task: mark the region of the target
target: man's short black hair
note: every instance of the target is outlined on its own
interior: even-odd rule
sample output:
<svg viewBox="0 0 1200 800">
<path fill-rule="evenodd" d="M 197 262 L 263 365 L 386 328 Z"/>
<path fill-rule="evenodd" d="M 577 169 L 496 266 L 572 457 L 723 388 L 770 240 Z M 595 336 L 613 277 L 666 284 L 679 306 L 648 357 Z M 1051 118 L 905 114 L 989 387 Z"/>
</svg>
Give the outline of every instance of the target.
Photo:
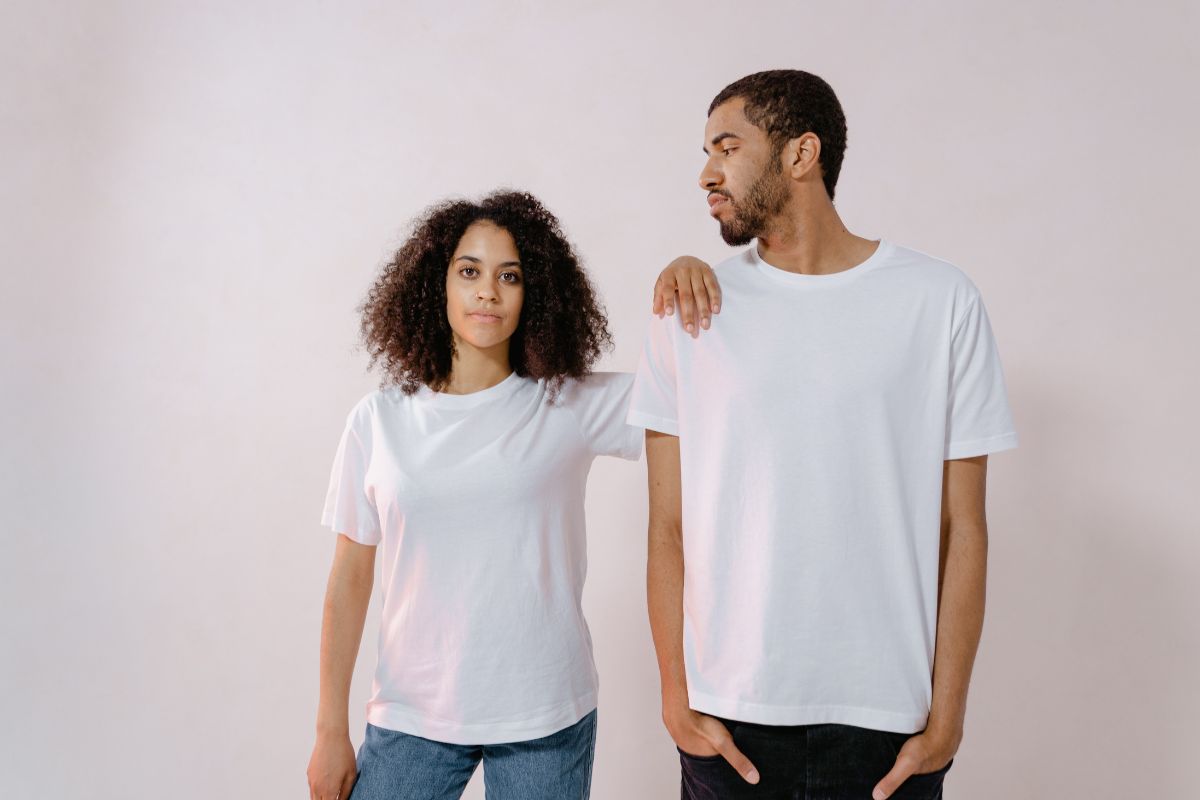
<svg viewBox="0 0 1200 800">
<path fill-rule="evenodd" d="M 766 132 L 778 155 L 786 142 L 811 131 L 821 142 L 819 161 L 827 194 L 833 199 L 846 145 L 846 123 L 844 113 L 833 89 L 821 77 L 799 70 L 769 70 L 748 75 L 727 86 L 714 98 L 708 110 L 709 116 L 719 105 L 736 98 L 743 98 L 745 116 L 753 124 Z"/>
</svg>

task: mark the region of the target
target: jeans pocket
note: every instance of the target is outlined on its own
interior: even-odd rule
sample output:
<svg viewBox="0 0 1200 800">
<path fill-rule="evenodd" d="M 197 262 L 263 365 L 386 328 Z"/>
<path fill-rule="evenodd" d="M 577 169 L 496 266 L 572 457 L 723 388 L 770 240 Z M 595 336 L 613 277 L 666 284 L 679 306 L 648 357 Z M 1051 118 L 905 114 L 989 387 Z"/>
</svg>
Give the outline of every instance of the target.
<svg viewBox="0 0 1200 800">
<path fill-rule="evenodd" d="M 881 732 L 888 740 L 891 746 L 893 758 L 897 757 L 901 749 L 908 739 L 919 734 L 909 734 L 890 732 Z M 944 766 L 938 769 L 927 772 L 914 773 L 914 776 L 921 775 L 927 775 L 932 776 L 941 775 L 947 772 L 955 761 L 952 757 Z"/>
<path fill-rule="evenodd" d="M 917 734 L 902 733 L 887 731 L 879 731 L 878 733 L 886 740 L 890 749 L 893 759 L 899 755 L 900 750 L 908 739 Z"/>
<path fill-rule="evenodd" d="M 954 762 L 954 758 L 951 758 L 944 766 L 939 769 L 926 773 L 915 773 L 922 775 L 943 775 L 949 771 Z"/>
<path fill-rule="evenodd" d="M 695 762 L 713 762 L 724 758 L 719 752 L 711 755 L 695 755 L 687 752 L 676 746 L 677 751 L 683 759 Z"/>
</svg>

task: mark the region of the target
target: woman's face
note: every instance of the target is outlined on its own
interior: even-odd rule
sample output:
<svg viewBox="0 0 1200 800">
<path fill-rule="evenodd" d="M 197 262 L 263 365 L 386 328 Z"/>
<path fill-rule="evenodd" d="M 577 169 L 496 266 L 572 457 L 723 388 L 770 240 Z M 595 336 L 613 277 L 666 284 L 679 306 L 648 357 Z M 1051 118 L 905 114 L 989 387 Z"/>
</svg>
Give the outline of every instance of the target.
<svg viewBox="0 0 1200 800">
<path fill-rule="evenodd" d="M 516 330 L 524 296 L 523 275 L 515 242 L 509 232 L 488 221 L 478 221 L 469 226 L 462 236 L 451 258 L 446 279 L 447 315 L 458 347 L 465 342 L 481 351 L 503 346 L 506 352 L 508 341 Z"/>
</svg>

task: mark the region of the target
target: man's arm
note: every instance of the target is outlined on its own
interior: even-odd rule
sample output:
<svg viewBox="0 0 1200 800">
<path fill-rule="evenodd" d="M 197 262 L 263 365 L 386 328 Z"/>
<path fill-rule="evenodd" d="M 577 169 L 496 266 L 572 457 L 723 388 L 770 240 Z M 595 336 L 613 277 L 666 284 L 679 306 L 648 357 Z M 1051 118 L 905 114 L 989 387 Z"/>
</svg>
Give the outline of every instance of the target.
<svg viewBox="0 0 1200 800">
<path fill-rule="evenodd" d="M 987 455 L 944 462 L 939 575 L 938 617 L 933 675 L 933 695 L 928 724 L 923 733 L 910 739 L 901 750 L 894 767 L 877 786 L 873 796 L 877 800 L 890 796 L 909 775 L 934 771 L 944 767 L 956 753 L 963 735 L 968 688 L 983 625 L 986 587 L 987 537 L 985 498 Z"/>
<path fill-rule="evenodd" d="M 759 775 L 752 763 L 737 749 L 727 729 L 713 717 L 691 710 L 689 706 L 683 652 L 683 608 L 684 562 L 682 540 L 682 512 L 679 437 L 646 430 L 646 450 L 648 467 L 649 513 L 647 577 L 647 598 L 651 629 L 660 671 L 664 723 L 679 748 L 692 755 L 704 756 L 719 753 L 750 783 L 758 783 Z"/>
</svg>

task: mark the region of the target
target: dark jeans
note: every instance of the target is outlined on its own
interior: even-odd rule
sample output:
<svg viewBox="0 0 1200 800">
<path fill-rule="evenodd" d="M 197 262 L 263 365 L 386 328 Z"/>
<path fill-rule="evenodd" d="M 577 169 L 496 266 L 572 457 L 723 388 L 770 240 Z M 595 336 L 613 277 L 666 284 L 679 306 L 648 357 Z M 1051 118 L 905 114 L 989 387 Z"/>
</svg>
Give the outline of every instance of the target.
<svg viewBox="0 0 1200 800">
<path fill-rule="evenodd" d="M 736 745 L 751 761 L 760 772 L 760 783 L 750 785 L 719 755 L 698 757 L 680 751 L 682 771 L 682 799 L 687 800 L 739 800 L 743 798 L 789 800 L 870 800 L 875 785 L 891 770 L 901 746 L 914 734 L 893 733 L 837 724 L 793 726 L 771 726 L 717 718 L 729 729 Z M 943 779 L 952 761 L 934 773 L 912 775 L 891 797 L 897 800 L 935 800 L 941 798 Z"/>
</svg>

